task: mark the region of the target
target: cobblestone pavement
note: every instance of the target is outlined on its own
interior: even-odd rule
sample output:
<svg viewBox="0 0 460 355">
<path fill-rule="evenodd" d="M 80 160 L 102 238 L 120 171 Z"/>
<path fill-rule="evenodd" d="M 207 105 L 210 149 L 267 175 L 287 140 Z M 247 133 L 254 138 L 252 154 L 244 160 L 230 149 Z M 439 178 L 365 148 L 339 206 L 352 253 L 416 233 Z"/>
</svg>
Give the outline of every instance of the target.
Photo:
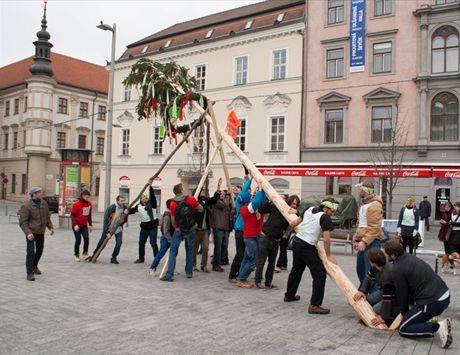
<svg viewBox="0 0 460 355">
<path fill-rule="evenodd" d="M 299 291 L 302 300 L 292 303 L 283 303 L 283 295 L 288 275 L 286 271 L 275 275 L 274 283 L 280 286 L 280 290 L 239 289 L 227 281 L 228 265 L 225 273 L 195 273 L 192 279 L 186 279 L 184 273 L 184 252 L 182 246 L 176 270 L 180 273 L 172 283 L 161 282 L 157 278 L 148 276 L 148 265 L 132 264 L 137 256 L 137 217 L 133 217 L 125 233 L 118 265 L 109 264 L 109 260 L 114 243 L 110 242 L 97 264 L 73 262 L 73 236 L 71 231 L 58 229 L 54 237 L 46 236 L 44 255 L 39 265 L 43 273 L 35 282 L 27 281 L 24 267 L 25 241 L 17 223 L 10 223 L 0 208 L 0 354 L 66 354 L 70 353 L 119 354 L 162 353 L 203 354 L 229 353 L 264 354 L 432 354 L 445 353 L 437 338 L 415 341 L 402 338 L 396 333 L 373 330 L 359 324 L 357 316 L 332 281 L 328 279 L 324 305 L 331 308 L 331 314 L 326 316 L 308 315 L 307 310 L 311 289 L 310 274 L 305 273 Z M 452 291 L 452 303 L 444 315 L 451 317 L 454 331 L 454 342 L 447 353 L 459 353 L 460 341 L 459 276 L 442 274 Z M 357 281 L 354 270 L 355 257 L 345 253 L 343 247 L 337 246 L 332 248 L 339 263 L 353 282 Z M 428 237 L 427 248 L 442 249 L 432 232 Z M 91 235 L 91 251 L 99 237 L 101 223 Z M 433 266 L 435 257 L 424 257 Z M 234 243 L 229 247 L 233 257 Z M 96 221 L 101 221 L 101 215 L 96 215 Z"/>
</svg>

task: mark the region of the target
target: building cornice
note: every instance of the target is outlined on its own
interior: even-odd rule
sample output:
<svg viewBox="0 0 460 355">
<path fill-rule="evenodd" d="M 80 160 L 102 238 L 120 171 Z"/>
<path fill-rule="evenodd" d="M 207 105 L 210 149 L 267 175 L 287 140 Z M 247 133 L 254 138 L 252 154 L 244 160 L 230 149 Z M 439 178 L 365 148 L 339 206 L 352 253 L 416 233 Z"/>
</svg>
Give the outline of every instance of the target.
<svg viewBox="0 0 460 355">
<path fill-rule="evenodd" d="M 372 32 L 370 32 L 365 35 L 368 37 L 375 37 L 380 36 L 393 35 L 397 33 L 398 31 L 398 29 L 389 29 L 391 30 L 387 30 Z"/>
<path fill-rule="evenodd" d="M 439 5 L 421 5 L 423 6 L 412 13 L 416 16 L 421 16 L 422 14 L 426 14 L 431 15 L 429 14 L 437 13 L 450 12 L 454 10 L 460 10 L 460 2 L 455 3 Z"/>
<path fill-rule="evenodd" d="M 321 40 L 321 44 L 327 44 L 341 42 L 347 41 L 349 40 L 349 36 L 345 36 L 341 37 L 329 39 Z"/>
</svg>

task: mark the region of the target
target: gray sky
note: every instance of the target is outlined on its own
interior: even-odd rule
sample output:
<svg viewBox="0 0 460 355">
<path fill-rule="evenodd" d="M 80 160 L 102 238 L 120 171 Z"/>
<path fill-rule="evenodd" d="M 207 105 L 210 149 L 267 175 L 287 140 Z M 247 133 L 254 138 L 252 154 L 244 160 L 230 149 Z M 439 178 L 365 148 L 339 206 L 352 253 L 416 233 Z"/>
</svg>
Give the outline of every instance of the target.
<svg viewBox="0 0 460 355">
<path fill-rule="evenodd" d="M 127 45 L 172 25 L 210 14 L 258 2 L 261 0 L 202 0 L 198 1 L 192 0 L 175 1 L 171 0 L 146 0 L 142 1 L 130 0 L 102 0 L 98 1 L 84 0 L 49 0 L 47 8 L 48 31 L 51 35 L 51 42 L 54 46 L 52 51 L 105 66 L 105 60 L 110 59 L 111 43 L 111 33 L 100 30 L 95 27 L 101 20 L 110 25 L 117 23 L 117 40 L 116 55 L 117 59 L 123 52 Z M 36 32 L 40 30 L 43 8 L 43 0 L 30 0 L 26 1 L 16 0 L 0 0 L 0 67 L 21 60 L 34 54 L 34 47 L 32 43 L 37 39 Z"/>
</svg>

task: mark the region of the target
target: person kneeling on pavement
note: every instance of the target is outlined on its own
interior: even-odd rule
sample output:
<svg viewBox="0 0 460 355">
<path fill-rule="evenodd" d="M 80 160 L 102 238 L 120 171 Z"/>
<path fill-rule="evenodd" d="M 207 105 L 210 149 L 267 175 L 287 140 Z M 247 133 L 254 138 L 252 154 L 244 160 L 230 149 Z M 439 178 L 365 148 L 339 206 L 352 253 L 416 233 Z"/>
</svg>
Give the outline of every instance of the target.
<svg viewBox="0 0 460 355">
<path fill-rule="evenodd" d="M 368 272 L 366 277 L 360 287 L 358 291 L 354 296 L 354 300 L 357 301 L 365 297 L 372 307 L 377 315 L 372 321 L 372 325 L 377 326 L 384 323 L 389 327 L 400 312 L 400 308 L 397 303 L 394 284 L 391 272 L 392 270 L 392 264 L 386 261 L 385 255 L 380 249 L 370 249 L 365 253 L 371 264 L 371 268 Z"/>
<path fill-rule="evenodd" d="M 448 348 L 452 342 L 451 328 L 451 324 L 448 318 L 442 321 L 433 321 L 433 317 L 437 317 L 445 311 L 449 305 L 450 301 L 450 291 L 445 283 L 432 269 L 426 262 L 410 254 L 405 253 L 402 245 L 399 240 L 391 240 L 384 243 L 383 248 L 386 255 L 389 261 L 393 262 L 392 276 L 396 287 L 396 297 L 401 308 L 402 319 L 399 330 L 399 334 L 404 337 L 413 338 L 424 337 L 429 338 L 438 335 L 440 338 L 442 348 Z M 412 308 L 408 309 L 411 301 L 414 301 Z"/>
<path fill-rule="evenodd" d="M 297 301 L 301 298 L 296 293 L 298 288 L 304 271 L 307 266 L 310 270 L 313 280 L 313 288 L 308 313 L 313 314 L 329 314 L 330 310 L 321 306 L 324 298 L 326 278 L 327 274 L 324 266 L 316 247 L 322 232 L 324 243 L 324 248 L 329 261 L 336 264 L 335 259 L 331 256 L 330 249 L 330 232 L 334 229 L 331 217 L 337 211 L 338 203 L 331 198 L 326 198 L 321 203 L 319 207 L 311 207 L 303 213 L 303 218 L 298 217 L 290 223 L 293 228 L 299 226 L 296 234 L 293 238 L 292 244 L 293 258 L 293 265 L 288 278 L 287 288 L 284 299 L 285 302 Z M 297 210 L 290 208 L 289 214 L 297 214 Z"/>
</svg>

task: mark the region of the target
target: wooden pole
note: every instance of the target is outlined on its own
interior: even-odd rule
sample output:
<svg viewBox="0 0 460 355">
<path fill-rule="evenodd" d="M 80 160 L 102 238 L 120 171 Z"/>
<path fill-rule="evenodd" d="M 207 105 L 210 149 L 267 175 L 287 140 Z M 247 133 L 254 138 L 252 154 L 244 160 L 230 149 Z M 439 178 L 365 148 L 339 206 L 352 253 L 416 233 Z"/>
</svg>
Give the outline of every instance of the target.
<svg viewBox="0 0 460 355">
<path fill-rule="evenodd" d="M 197 187 L 194 197 L 197 198 L 198 198 L 200 192 L 206 180 L 210 170 L 210 168 L 215 158 L 218 151 L 218 147 L 215 147 L 207 165 L 204 171 L 198 186 Z"/>
<path fill-rule="evenodd" d="M 214 123 L 212 118 L 209 114 L 205 114 L 205 119 L 212 124 L 214 128 L 222 139 L 246 167 L 257 184 L 262 187 L 269 199 L 272 201 L 288 222 L 292 222 L 297 217 L 288 213 L 289 207 L 284 200 L 269 183 L 252 162 L 239 148 L 235 143 L 231 137 Z M 343 272 L 339 266 L 328 261 L 322 245 L 318 243 L 318 252 L 329 275 L 336 284 L 363 321 L 370 327 L 385 330 L 389 328 L 384 325 L 380 325 L 376 328 L 371 324 L 371 320 L 376 316 L 372 308 L 366 300 L 361 300 L 357 302 L 353 301 L 353 296 L 358 290 L 351 282 Z M 191 102 L 200 113 L 205 111 L 197 102 Z"/>
</svg>

